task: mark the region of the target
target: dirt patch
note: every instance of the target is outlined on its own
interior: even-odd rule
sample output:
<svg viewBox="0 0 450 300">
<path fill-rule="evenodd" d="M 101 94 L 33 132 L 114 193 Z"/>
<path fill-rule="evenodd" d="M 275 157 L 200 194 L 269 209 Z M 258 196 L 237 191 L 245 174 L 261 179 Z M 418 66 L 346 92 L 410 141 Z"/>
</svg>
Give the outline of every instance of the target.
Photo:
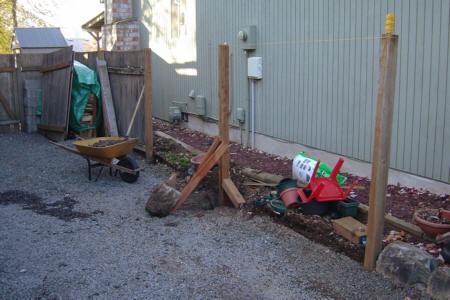
<svg viewBox="0 0 450 300">
<path fill-rule="evenodd" d="M 99 148 L 101 148 L 110 146 L 124 142 L 128 140 L 128 138 L 121 138 L 123 139 L 113 140 L 108 140 L 110 139 L 105 140 L 101 140 L 91 145 L 94 147 Z"/>
<path fill-rule="evenodd" d="M 272 216 L 273 221 L 288 227 L 301 234 L 309 239 L 326 246 L 336 252 L 344 254 L 358 262 L 362 262 L 364 257 L 364 246 L 360 245 L 356 245 L 346 240 L 338 235 L 334 234 L 331 218 L 327 216 L 323 217 L 312 215 L 305 215 L 296 210 L 289 210 L 286 215 L 281 217 L 274 214 L 267 208 L 251 205 L 249 207 L 249 211 L 257 215 L 264 215 L 268 214 Z"/>
<path fill-rule="evenodd" d="M 423 208 L 432 208 L 436 209 L 441 208 L 448 210 L 450 209 L 450 195 L 440 195 L 434 194 L 428 191 L 411 187 L 405 187 L 398 185 L 388 185 L 386 201 L 386 213 L 390 213 L 394 216 L 404 220 L 408 222 L 412 222 L 414 213 L 417 210 Z M 370 180 L 367 178 L 360 178 L 358 185 L 364 187 L 356 191 L 358 201 L 367 205 L 369 202 Z M 353 181 L 357 176 L 347 173 L 343 175 L 348 176 L 348 180 Z"/>
<path fill-rule="evenodd" d="M 78 202 L 71 198 L 66 196 L 61 200 L 46 204 L 42 198 L 35 194 L 17 190 L 11 190 L 0 193 L 0 205 L 8 205 L 15 204 L 22 205 L 23 210 L 31 210 L 36 213 L 42 215 L 48 215 L 62 220 L 67 222 L 76 219 L 87 219 L 99 214 L 103 214 L 103 212 L 98 210 L 91 213 L 86 213 L 74 211 L 74 207 Z"/>
<path fill-rule="evenodd" d="M 276 215 L 268 208 L 255 206 L 253 201 L 262 196 L 271 194 L 271 188 L 259 186 L 252 186 L 244 184 L 250 180 L 241 174 L 241 170 L 245 167 L 249 167 L 271 173 L 281 175 L 285 177 L 291 177 L 292 160 L 278 157 L 258 151 L 243 149 L 240 145 L 232 143 L 230 148 L 231 164 L 231 176 L 237 187 L 247 201 L 245 209 L 249 215 L 270 215 L 275 222 L 290 228 L 311 240 L 322 244 L 359 262 L 364 260 L 364 246 L 354 244 L 334 233 L 330 216 L 323 217 L 304 215 L 298 210 L 289 210 L 285 216 L 281 217 Z M 450 196 L 433 194 L 427 191 L 393 185 L 388 185 L 386 212 L 411 223 L 415 209 L 425 207 L 450 209 Z M 164 162 L 183 174 L 176 187 L 181 190 L 191 174 L 190 163 L 180 163 L 186 155 L 189 159 L 193 155 L 175 142 L 157 137 L 156 142 L 157 152 Z M 202 151 L 206 151 L 214 139 L 199 132 L 173 125 L 157 120 L 155 124 L 156 128 Z M 368 198 L 370 186 L 370 179 L 356 176 L 352 174 L 344 173 L 349 183 L 358 178 L 360 188 L 354 191 L 355 200 L 368 205 Z M 218 178 L 217 168 L 212 170 L 201 183 L 197 191 L 204 191 L 216 195 Z M 415 238 L 403 232 L 398 232 L 386 225 L 384 245 L 388 244 L 399 237 L 405 242 L 416 243 L 420 242 Z M 367 222 L 362 215 L 357 218 L 363 223 Z"/>
</svg>

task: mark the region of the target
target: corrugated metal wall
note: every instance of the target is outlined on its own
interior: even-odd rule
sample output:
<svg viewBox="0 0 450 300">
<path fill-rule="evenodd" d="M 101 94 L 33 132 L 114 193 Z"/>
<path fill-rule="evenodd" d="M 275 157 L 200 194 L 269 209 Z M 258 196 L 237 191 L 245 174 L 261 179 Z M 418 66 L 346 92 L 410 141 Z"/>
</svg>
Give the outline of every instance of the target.
<svg viewBox="0 0 450 300">
<path fill-rule="evenodd" d="M 167 112 L 172 100 L 192 102 L 187 96 L 191 89 L 207 97 L 208 116 L 217 117 L 217 44 L 227 42 L 231 47 L 231 76 L 233 120 L 238 106 L 247 107 L 246 56 L 238 46 L 237 34 L 240 28 L 250 24 L 258 26 L 258 49 L 250 55 L 263 56 L 264 79 L 256 86 L 257 101 L 256 116 L 257 132 L 365 161 L 371 161 L 375 101 L 377 85 L 380 36 L 384 29 L 385 15 L 389 12 L 396 13 L 396 31 L 400 36 L 397 84 L 391 159 L 392 166 L 397 169 L 450 183 L 450 117 L 449 34 L 450 0 L 387 0 L 383 1 L 359 0 L 186 0 L 190 11 L 186 15 L 187 22 L 197 20 L 189 26 L 187 36 L 193 36 L 191 48 L 196 51 L 191 60 L 178 62 L 177 58 L 183 51 L 170 36 L 170 0 L 136 0 L 135 11 L 141 21 L 141 44 L 155 50 L 154 65 L 154 90 L 155 112 L 158 117 L 167 118 Z M 195 68 L 197 76 L 179 75 L 175 70 L 180 68 Z"/>
</svg>

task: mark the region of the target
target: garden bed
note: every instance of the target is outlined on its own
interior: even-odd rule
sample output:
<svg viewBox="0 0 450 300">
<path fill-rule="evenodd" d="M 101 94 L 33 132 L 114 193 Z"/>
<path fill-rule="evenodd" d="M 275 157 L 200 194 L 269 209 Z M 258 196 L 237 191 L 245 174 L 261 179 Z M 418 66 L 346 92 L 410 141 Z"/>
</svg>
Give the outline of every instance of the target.
<svg viewBox="0 0 450 300">
<path fill-rule="evenodd" d="M 249 216 L 258 215 L 271 215 L 274 222 L 284 225 L 312 240 L 328 247 L 336 252 L 342 253 L 357 261 L 362 262 L 364 257 L 364 246 L 354 244 L 334 233 L 332 222 L 330 217 L 309 216 L 303 214 L 298 210 L 290 210 L 283 218 L 272 213 L 268 208 L 255 206 L 254 201 L 259 197 L 267 195 L 271 192 L 271 188 L 262 186 L 250 186 L 245 184 L 249 179 L 241 174 L 241 170 L 247 167 L 281 175 L 285 177 L 291 177 L 292 160 L 279 157 L 255 150 L 244 149 L 235 143 L 231 143 L 230 151 L 231 161 L 231 177 L 247 202 L 244 208 Z M 421 207 L 450 208 L 449 195 L 442 196 L 436 195 L 427 191 L 393 185 L 389 185 L 386 206 L 386 212 L 411 223 L 414 210 Z M 180 173 L 177 188 L 181 190 L 186 183 L 192 173 L 189 161 L 193 154 L 175 142 L 161 137 L 155 137 L 155 152 L 158 158 L 162 160 Z M 201 151 L 206 151 L 212 142 L 213 138 L 199 132 L 173 125 L 157 120 L 154 125 L 155 129 L 163 132 Z M 438 254 L 436 245 L 427 243 L 403 232 L 394 231 L 386 225 L 384 245 L 396 240 L 400 240 L 418 245 L 434 255 Z M 215 167 L 200 185 L 198 191 L 217 193 L 218 173 Z M 359 178 L 361 187 L 356 192 L 356 199 L 362 203 L 368 204 L 368 197 L 370 180 L 366 178 Z M 357 176 L 346 173 L 349 181 L 354 180 Z M 361 215 L 357 217 L 361 222 L 366 223 L 365 216 Z"/>
</svg>

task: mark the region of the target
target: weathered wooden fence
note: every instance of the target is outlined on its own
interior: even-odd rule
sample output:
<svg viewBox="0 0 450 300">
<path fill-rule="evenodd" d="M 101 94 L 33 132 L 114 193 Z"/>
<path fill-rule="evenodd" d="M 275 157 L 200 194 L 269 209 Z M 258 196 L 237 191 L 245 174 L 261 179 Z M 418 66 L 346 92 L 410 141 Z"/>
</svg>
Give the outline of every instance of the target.
<svg viewBox="0 0 450 300">
<path fill-rule="evenodd" d="M 18 98 L 16 92 L 17 74 L 15 66 L 15 59 L 13 55 L 0 55 L 0 124 L 0 133 L 3 126 L 14 126 L 20 118 L 20 103 L 18 103 Z"/>
<path fill-rule="evenodd" d="M 64 140 L 68 132 L 69 117 L 71 93 L 73 62 L 73 56 L 72 47 L 64 49 L 47 54 L 44 57 L 43 65 L 41 69 L 42 75 L 42 114 L 39 129 L 49 137 L 55 140 Z"/>
<path fill-rule="evenodd" d="M 104 52 L 104 57 L 108 66 L 108 71 L 113 101 L 114 103 L 119 135 L 125 135 L 141 91 L 144 85 L 144 50 L 136 51 Z M 142 142 L 145 140 L 144 103 L 142 102 L 135 119 L 133 128 L 130 135 L 139 138 Z M 95 70 L 97 53 L 95 52 L 77 52 L 74 59 Z"/>
<path fill-rule="evenodd" d="M 67 87 L 70 69 L 65 68 L 67 63 L 68 50 L 64 49 L 57 55 L 63 55 L 64 59 L 52 61 L 54 55 L 40 54 L 0 55 L 0 91 L 7 100 L 15 119 L 20 120 L 23 124 L 24 118 L 24 81 L 30 79 L 41 80 L 43 89 L 43 103 L 49 104 L 48 109 L 54 109 L 54 104 L 64 106 L 64 101 L 58 101 L 55 93 L 49 94 L 52 88 L 61 89 L 61 95 L 65 97 L 68 91 Z M 119 135 L 125 135 L 140 94 L 144 85 L 144 50 L 138 51 L 110 52 L 104 52 L 104 56 L 107 63 L 112 95 L 115 109 Z M 130 135 L 137 137 L 144 143 L 145 137 L 144 102 L 142 102 L 135 119 L 133 128 Z M 97 52 L 74 52 L 74 59 L 96 71 L 96 64 Z M 0 104 L 0 122 L 12 120 Z M 53 124 L 49 119 L 48 126 L 61 124 Z M 49 67 L 58 69 L 50 71 Z M 60 118 L 66 117 L 65 112 Z M 67 108 L 60 110 L 66 112 Z"/>
</svg>

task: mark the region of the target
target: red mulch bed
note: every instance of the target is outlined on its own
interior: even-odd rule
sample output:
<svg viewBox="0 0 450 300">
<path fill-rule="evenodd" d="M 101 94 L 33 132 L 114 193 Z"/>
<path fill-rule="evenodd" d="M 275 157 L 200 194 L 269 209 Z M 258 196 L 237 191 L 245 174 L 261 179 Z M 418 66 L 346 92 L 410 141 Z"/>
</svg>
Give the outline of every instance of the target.
<svg viewBox="0 0 450 300">
<path fill-rule="evenodd" d="M 274 222 L 284 225 L 312 240 L 324 245 L 357 261 L 362 262 L 364 255 L 364 246 L 353 244 L 342 237 L 334 233 L 330 216 L 323 217 L 303 215 L 301 211 L 292 209 L 283 217 L 276 216 L 268 207 L 258 207 L 253 203 L 256 198 L 267 195 L 271 192 L 271 188 L 259 186 L 248 186 L 243 183 L 249 180 L 241 174 L 240 170 L 244 167 L 249 167 L 267 172 L 290 177 L 292 160 L 282 158 L 257 151 L 243 149 L 237 144 L 232 144 L 230 149 L 232 164 L 231 173 L 232 179 L 244 197 L 248 201 L 245 209 L 250 218 L 254 215 L 271 215 Z M 407 221 L 411 221 L 414 210 L 421 207 L 450 208 L 450 200 L 448 195 L 440 196 L 418 189 L 389 185 L 388 192 L 386 211 Z M 170 166 L 178 172 L 180 176 L 176 187 L 181 190 L 191 174 L 189 162 L 186 165 L 186 159 L 190 160 L 191 153 L 172 141 L 156 136 L 155 141 L 155 153 L 157 158 Z M 213 139 L 205 134 L 170 124 L 163 121 L 156 120 L 154 124 L 155 130 L 160 130 L 202 151 L 207 150 Z M 205 194 L 198 199 L 191 199 L 187 205 L 204 207 L 205 195 L 216 194 L 218 176 L 216 167 L 202 182 L 197 190 Z M 385 245 L 395 240 L 400 236 L 400 240 L 418 245 L 422 247 L 433 249 L 439 249 L 435 244 L 425 244 L 411 236 L 402 232 L 391 231 L 385 227 Z M 368 203 L 368 198 L 370 182 L 367 178 L 359 178 L 360 181 L 356 199 L 363 203 Z M 350 174 L 345 174 L 351 182 L 358 177 Z M 359 216 L 359 220 L 365 224 L 364 216 Z"/>
<path fill-rule="evenodd" d="M 416 209 L 424 207 L 431 208 L 439 208 L 450 209 L 450 195 L 437 195 L 424 190 L 393 185 L 389 185 L 388 190 L 386 206 L 386 212 L 406 221 L 411 221 L 413 214 Z M 288 177 L 291 177 L 291 172 L 292 160 L 278 157 L 256 150 L 242 149 L 239 144 L 232 143 L 230 150 L 232 163 L 239 167 L 249 167 L 263 171 Z M 202 151 L 206 151 L 214 139 L 202 133 L 178 126 L 172 125 L 163 121 L 156 120 L 154 124 L 155 130 L 160 130 Z M 368 198 L 370 183 L 370 179 L 359 177 L 360 181 L 358 185 L 365 188 L 356 190 L 355 191 L 357 195 L 356 199 L 361 203 L 368 204 Z M 358 176 L 351 174 L 345 174 L 350 182 L 357 178 Z"/>
</svg>

